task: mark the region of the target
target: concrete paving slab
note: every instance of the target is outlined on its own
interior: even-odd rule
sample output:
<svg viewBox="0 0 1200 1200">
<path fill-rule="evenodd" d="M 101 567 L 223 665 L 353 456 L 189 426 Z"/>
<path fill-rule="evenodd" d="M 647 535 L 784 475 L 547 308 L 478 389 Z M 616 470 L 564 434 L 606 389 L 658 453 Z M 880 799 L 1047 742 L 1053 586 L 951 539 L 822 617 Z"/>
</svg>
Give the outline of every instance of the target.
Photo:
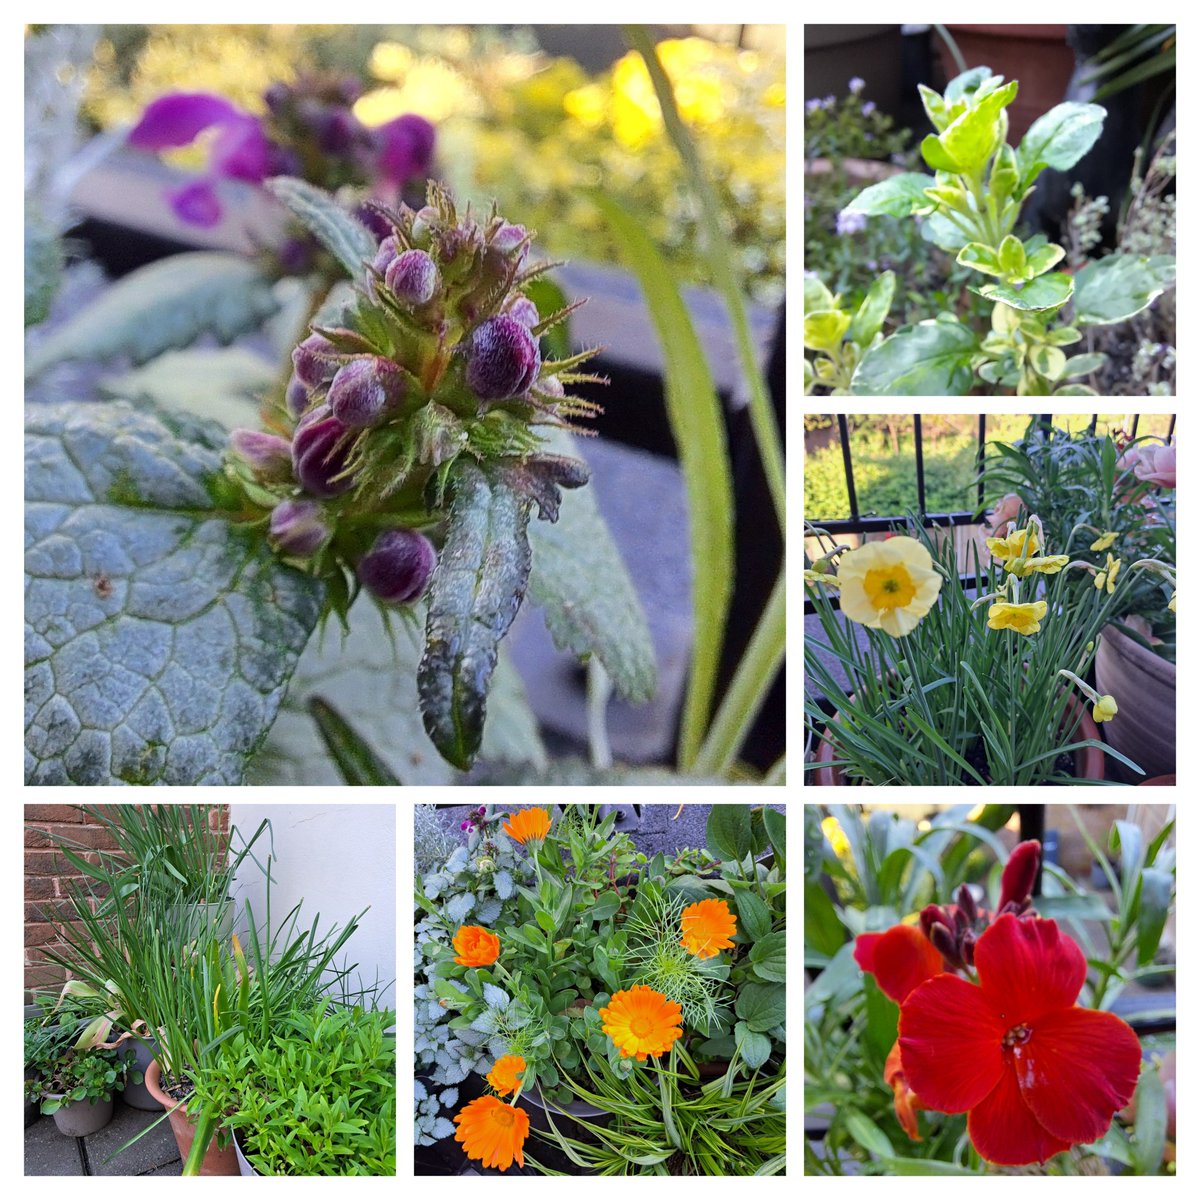
<svg viewBox="0 0 1200 1200">
<path fill-rule="evenodd" d="M 105 1161 L 142 1130 L 150 1128 L 162 1115 L 129 1107 L 118 1100 L 112 1121 L 100 1131 L 83 1139 L 91 1175 L 100 1176 L 181 1175 L 182 1165 L 174 1137 L 167 1122 L 163 1121 L 132 1146 L 115 1156 L 110 1163 Z M 25 1176 L 55 1175 L 80 1176 L 85 1174 L 76 1139 L 59 1133 L 52 1117 L 42 1117 L 25 1131 Z"/>
</svg>

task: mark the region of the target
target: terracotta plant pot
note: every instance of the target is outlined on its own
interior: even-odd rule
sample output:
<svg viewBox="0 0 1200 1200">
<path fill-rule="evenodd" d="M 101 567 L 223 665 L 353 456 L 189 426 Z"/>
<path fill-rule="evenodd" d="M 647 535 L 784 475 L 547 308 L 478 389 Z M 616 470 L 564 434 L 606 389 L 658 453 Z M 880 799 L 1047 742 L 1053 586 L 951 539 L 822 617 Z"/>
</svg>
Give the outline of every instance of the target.
<svg viewBox="0 0 1200 1200">
<path fill-rule="evenodd" d="M 1155 776 L 1172 774 L 1176 772 L 1175 713 L 1176 665 L 1142 646 L 1111 625 L 1102 632 L 1095 660 L 1096 687 L 1100 693 L 1112 695 L 1118 704 L 1118 715 L 1106 724 L 1106 741 L 1143 769 L 1146 775 L 1140 776 L 1116 762 L 1117 775 L 1126 782 L 1137 783 Z"/>
<path fill-rule="evenodd" d="M 69 1102 L 54 1112 L 53 1118 L 60 1133 L 74 1137 L 82 1137 L 95 1133 L 109 1124 L 113 1116 L 114 1104 L 111 1098 L 107 1100 L 99 1099 Z M 48 1093 L 48 1098 L 61 1099 L 61 1097 Z"/>
<path fill-rule="evenodd" d="M 817 743 L 816 762 L 823 764 L 811 773 L 811 783 L 820 786 L 839 786 L 845 784 L 841 768 L 832 765 L 835 755 L 833 747 L 828 740 L 822 740 Z M 1073 752 L 1075 763 L 1075 776 L 1081 779 L 1100 780 L 1105 777 L 1105 756 L 1102 750 L 1091 746 L 1080 748 Z M 1084 709 L 1076 738 L 1100 740 L 1099 730 L 1088 712 Z M 1067 711 L 1070 716 L 1080 707 L 1078 699 L 1072 695 Z M 838 719 L 836 714 L 830 723 L 835 723 Z"/>
<path fill-rule="evenodd" d="M 194 1120 L 187 1115 L 186 1104 L 177 1106 L 177 1101 L 161 1089 L 161 1065 L 156 1061 L 152 1061 L 146 1072 L 145 1084 L 149 1092 L 169 1114 L 168 1118 L 182 1159 L 186 1162 L 194 1139 Z M 240 1174 L 235 1150 L 232 1144 L 218 1150 L 215 1136 L 205 1153 L 200 1172 L 201 1175 L 215 1175 L 236 1176 Z"/>
<path fill-rule="evenodd" d="M 1172 774 L 1167 774 L 1154 777 L 1143 781 L 1139 786 L 1176 786 L 1176 776 Z"/>
</svg>

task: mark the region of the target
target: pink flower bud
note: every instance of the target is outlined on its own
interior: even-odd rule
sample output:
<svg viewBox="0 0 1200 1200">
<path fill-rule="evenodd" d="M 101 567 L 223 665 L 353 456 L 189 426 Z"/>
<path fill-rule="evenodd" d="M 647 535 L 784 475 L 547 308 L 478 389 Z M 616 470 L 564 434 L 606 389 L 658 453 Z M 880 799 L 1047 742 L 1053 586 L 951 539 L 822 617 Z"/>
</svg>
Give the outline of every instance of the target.
<svg viewBox="0 0 1200 1200">
<path fill-rule="evenodd" d="M 311 389 L 293 374 L 287 386 L 285 393 L 285 403 L 290 414 L 295 417 L 301 416 L 308 406 L 311 395 Z"/>
<path fill-rule="evenodd" d="M 473 392 L 482 400 L 500 400 L 524 394 L 537 377 L 541 363 L 540 351 L 536 341 L 526 328 L 510 316 L 502 315 L 485 320 L 472 334 L 467 345 L 466 382 Z"/>
<path fill-rule="evenodd" d="M 492 236 L 490 245 L 506 254 L 511 254 L 519 250 L 518 261 L 518 266 L 523 263 L 528 251 L 527 230 L 522 226 L 505 222 Z"/>
<path fill-rule="evenodd" d="M 520 296 L 509 306 L 508 315 L 528 329 L 532 329 L 541 319 L 535 304 L 528 297 Z"/>
<path fill-rule="evenodd" d="M 330 361 L 328 357 L 337 353 L 331 343 L 321 335 L 313 333 L 293 349 L 292 354 L 294 377 L 310 388 L 314 388 L 332 378 L 337 369 L 337 361 Z"/>
<path fill-rule="evenodd" d="M 372 264 L 373 269 L 378 272 L 381 276 L 385 274 L 390 264 L 394 262 L 400 252 L 394 235 L 387 235 L 380 243 Z"/>
<path fill-rule="evenodd" d="M 230 441 L 233 451 L 246 462 L 257 480 L 261 482 L 283 482 L 292 478 L 291 445 L 286 439 L 266 432 L 244 429 L 238 429 L 231 432 Z"/>
<path fill-rule="evenodd" d="M 317 502 L 308 500 L 284 500 L 272 511 L 269 524 L 269 537 L 273 544 L 284 554 L 297 557 L 306 557 L 313 554 L 322 547 L 331 535 L 331 531 L 323 518 L 321 507 Z"/>
<path fill-rule="evenodd" d="M 421 249 L 414 249 L 405 252 L 394 258 L 386 269 L 385 280 L 386 286 L 402 303 L 414 306 L 424 305 L 432 299 L 437 289 L 439 281 L 438 269 L 431 256 Z"/>
<path fill-rule="evenodd" d="M 357 571 L 361 583 L 381 602 L 389 604 L 409 603 L 419 598 L 425 591 L 437 561 L 436 552 L 427 538 L 415 530 L 397 528 L 385 531 L 376 538 L 371 550 L 358 562 Z"/>
<path fill-rule="evenodd" d="M 292 445 L 292 458 L 295 478 L 308 493 L 319 498 L 329 498 L 347 491 L 353 484 L 352 477 L 335 478 L 345 470 L 349 446 L 339 445 L 347 431 L 347 427 L 331 414 L 328 404 L 321 404 L 300 420 L 294 435 Z"/>
<path fill-rule="evenodd" d="M 1003 912 L 1007 904 L 1019 905 L 1030 898 L 1040 863 L 1041 846 L 1037 840 L 1029 840 L 1021 843 L 1014 849 L 1002 873 L 1001 890 L 997 913 Z"/>
<path fill-rule="evenodd" d="M 399 368 L 389 360 L 381 357 L 355 358 L 340 368 L 330 384 L 328 402 L 333 416 L 347 427 L 358 428 L 373 425 L 383 418 L 389 408 L 394 408 L 403 398 L 405 391 L 405 381 Z"/>
</svg>

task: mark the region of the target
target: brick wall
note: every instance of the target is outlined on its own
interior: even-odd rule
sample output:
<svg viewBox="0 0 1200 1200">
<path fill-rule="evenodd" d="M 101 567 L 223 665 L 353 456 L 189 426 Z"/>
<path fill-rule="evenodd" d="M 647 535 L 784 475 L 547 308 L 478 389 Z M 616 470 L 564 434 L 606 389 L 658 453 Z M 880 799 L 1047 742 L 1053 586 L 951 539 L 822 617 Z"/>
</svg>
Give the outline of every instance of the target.
<svg viewBox="0 0 1200 1200">
<path fill-rule="evenodd" d="M 24 989 L 59 988 L 66 977 L 61 968 L 45 962 L 44 951 L 47 946 L 59 945 L 52 921 L 68 916 L 71 910 L 67 900 L 71 886 L 84 883 L 82 874 L 56 850 L 51 835 L 59 835 L 73 843 L 72 848 L 89 862 L 99 862 L 98 850 L 114 850 L 115 846 L 107 830 L 91 816 L 75 806 L 63 804 L 27 804 L 25 808 L 24 861 Z M 211 807 L 208 815 L 211 828 L 228 834 L 229 806 L 221 805 Z M 106 815 L 116 812 L 117 806 L 96 806 Z"/>
</svg>

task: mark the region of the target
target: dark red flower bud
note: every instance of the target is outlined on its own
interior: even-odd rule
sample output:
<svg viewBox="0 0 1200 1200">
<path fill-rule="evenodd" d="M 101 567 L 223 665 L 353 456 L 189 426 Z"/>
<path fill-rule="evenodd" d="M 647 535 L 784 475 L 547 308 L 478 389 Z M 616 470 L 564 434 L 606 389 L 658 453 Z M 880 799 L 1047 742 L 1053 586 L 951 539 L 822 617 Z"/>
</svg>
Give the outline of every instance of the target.
<svg viewBox="0 0 1200 1200">
<path fill-rule="evenodd" d="M 355 358 L 340 368 L 329 387 L 328 402 L 333 416 L 348 427 L 359 428 L 373 425 L 384 417 L 388 409 L 396 407 L 403 398 L 406 388 L 403 375 L 399 368 L 389 360 L 381 357 Z"/>
<path fill-rule="evenodd" d="M 528 297 L 520 296 L 509 306 L 508 315 L 530 330 L 538 324 L 541 318 L 535 305 Z"/>
<path fill-rule="evenodd" d="M 974 966 L 974 959 L 976 940 L 976 934 L 972 931 L 968 931 L 962 940 L 960 947 L 962 959 L 967 966 Z"/>
<path fill-rule="evenodd" d="M 524 394 L 537 377 L 541 363 L 540 351 L 536 341 L 526 328 L 510 316 L 500 315 L 484 321 L 471 335 L 467 348 L 466 382 L 473 392 L 483 400 L 500 400 Z"/>
<path fill-rule="evenodd" d="M 1039 870 L 1041 846 L 1037 840 L 1029 840 L 1021 843 L 1012 852 L 1002 874 L 1001 889 L 998 911 L 1002 910 L 1010 901 L 1018 905 L 1030 897 Z"/>
<path fill-rule="evenodd" d="M 932 926 L 936 923 L 940 923 L 948 928 L 954 923 L 949 913 L 939 905 L 929 904 L 922 911 L 919 918 L 922 930 L 928 939 L 931 935 Z"/>
<path fill-rule="evenodd" d="M 418 248 L 405 252 L 394 258 L 386 269 L 385 278 L 386 287 L 403 303 L 414 306 L 426 304 L 433 298 L 438 286 L 439 276 L 437 267 L 430 255 Z"/>
<path fill-rule="evenodd" d="M 331 379 L 337 370 L 338 363 L 328 357 L 337 353 L 331 343 L 321 335 L 313 333 L 293 349 L 292 356 L 294 376 L 311 389 Z"/>
<path fill-rule="evenodd" d="M 376 538 L 371 550 L 358 562 L 357 571 L 361 583 L 381 602 L 389 604 L 409 603 L 419 598 L 425 591 L 437 562 L 436 552 L 428 539 L 416 530 L 397 528 L 385 531 Z"/>
<path fill-rule="evenodd" d="M 940 922 L 935 922 L 932 926 L 928 936 L 931 943 L 947 963 L 953 967 L 960 967 L 964 964 L 959 952 L 958 942 L 950 928 Z"/>
<path fill-rule="evenodd" d="M 291 445 L 286 439 L 266 432 L 246 429 L 238 429 L 231 432 L 230 441 L 233 451 L 248 464 L 255 478 L 261 482 L 283 482 L 292 478 Z"/>
<path fill-rule="evenodd" d="M 295 478 L 306 491 L 315 497 L 330 498 L 346 491 L 354 484 L 351 476 L 336 478 L 345 470 L 349 449 L 343 436 L 348 432 L 347 426 L 331 415 L 328 404 L 321 404 L 301 420 L 293 436 L 292 455 Z"/>
<path fill-rule="evenodd" d="M 330 536 L 331 530 L 323 518 L 321 506 L 317 502 L 308 500 L 284 500 L 272 511 L 269 524 L 269 538 L 283 554 L 299 557 L 310 556 L 322 547 Z"/>
<path fill-rule="evenodd" d="M 972 927 L 978 918 L 978 910 L 969 885 L 964 882 L 957 891 L 956 898 L 959 911 L 968 925 Z"/>
</svg>

